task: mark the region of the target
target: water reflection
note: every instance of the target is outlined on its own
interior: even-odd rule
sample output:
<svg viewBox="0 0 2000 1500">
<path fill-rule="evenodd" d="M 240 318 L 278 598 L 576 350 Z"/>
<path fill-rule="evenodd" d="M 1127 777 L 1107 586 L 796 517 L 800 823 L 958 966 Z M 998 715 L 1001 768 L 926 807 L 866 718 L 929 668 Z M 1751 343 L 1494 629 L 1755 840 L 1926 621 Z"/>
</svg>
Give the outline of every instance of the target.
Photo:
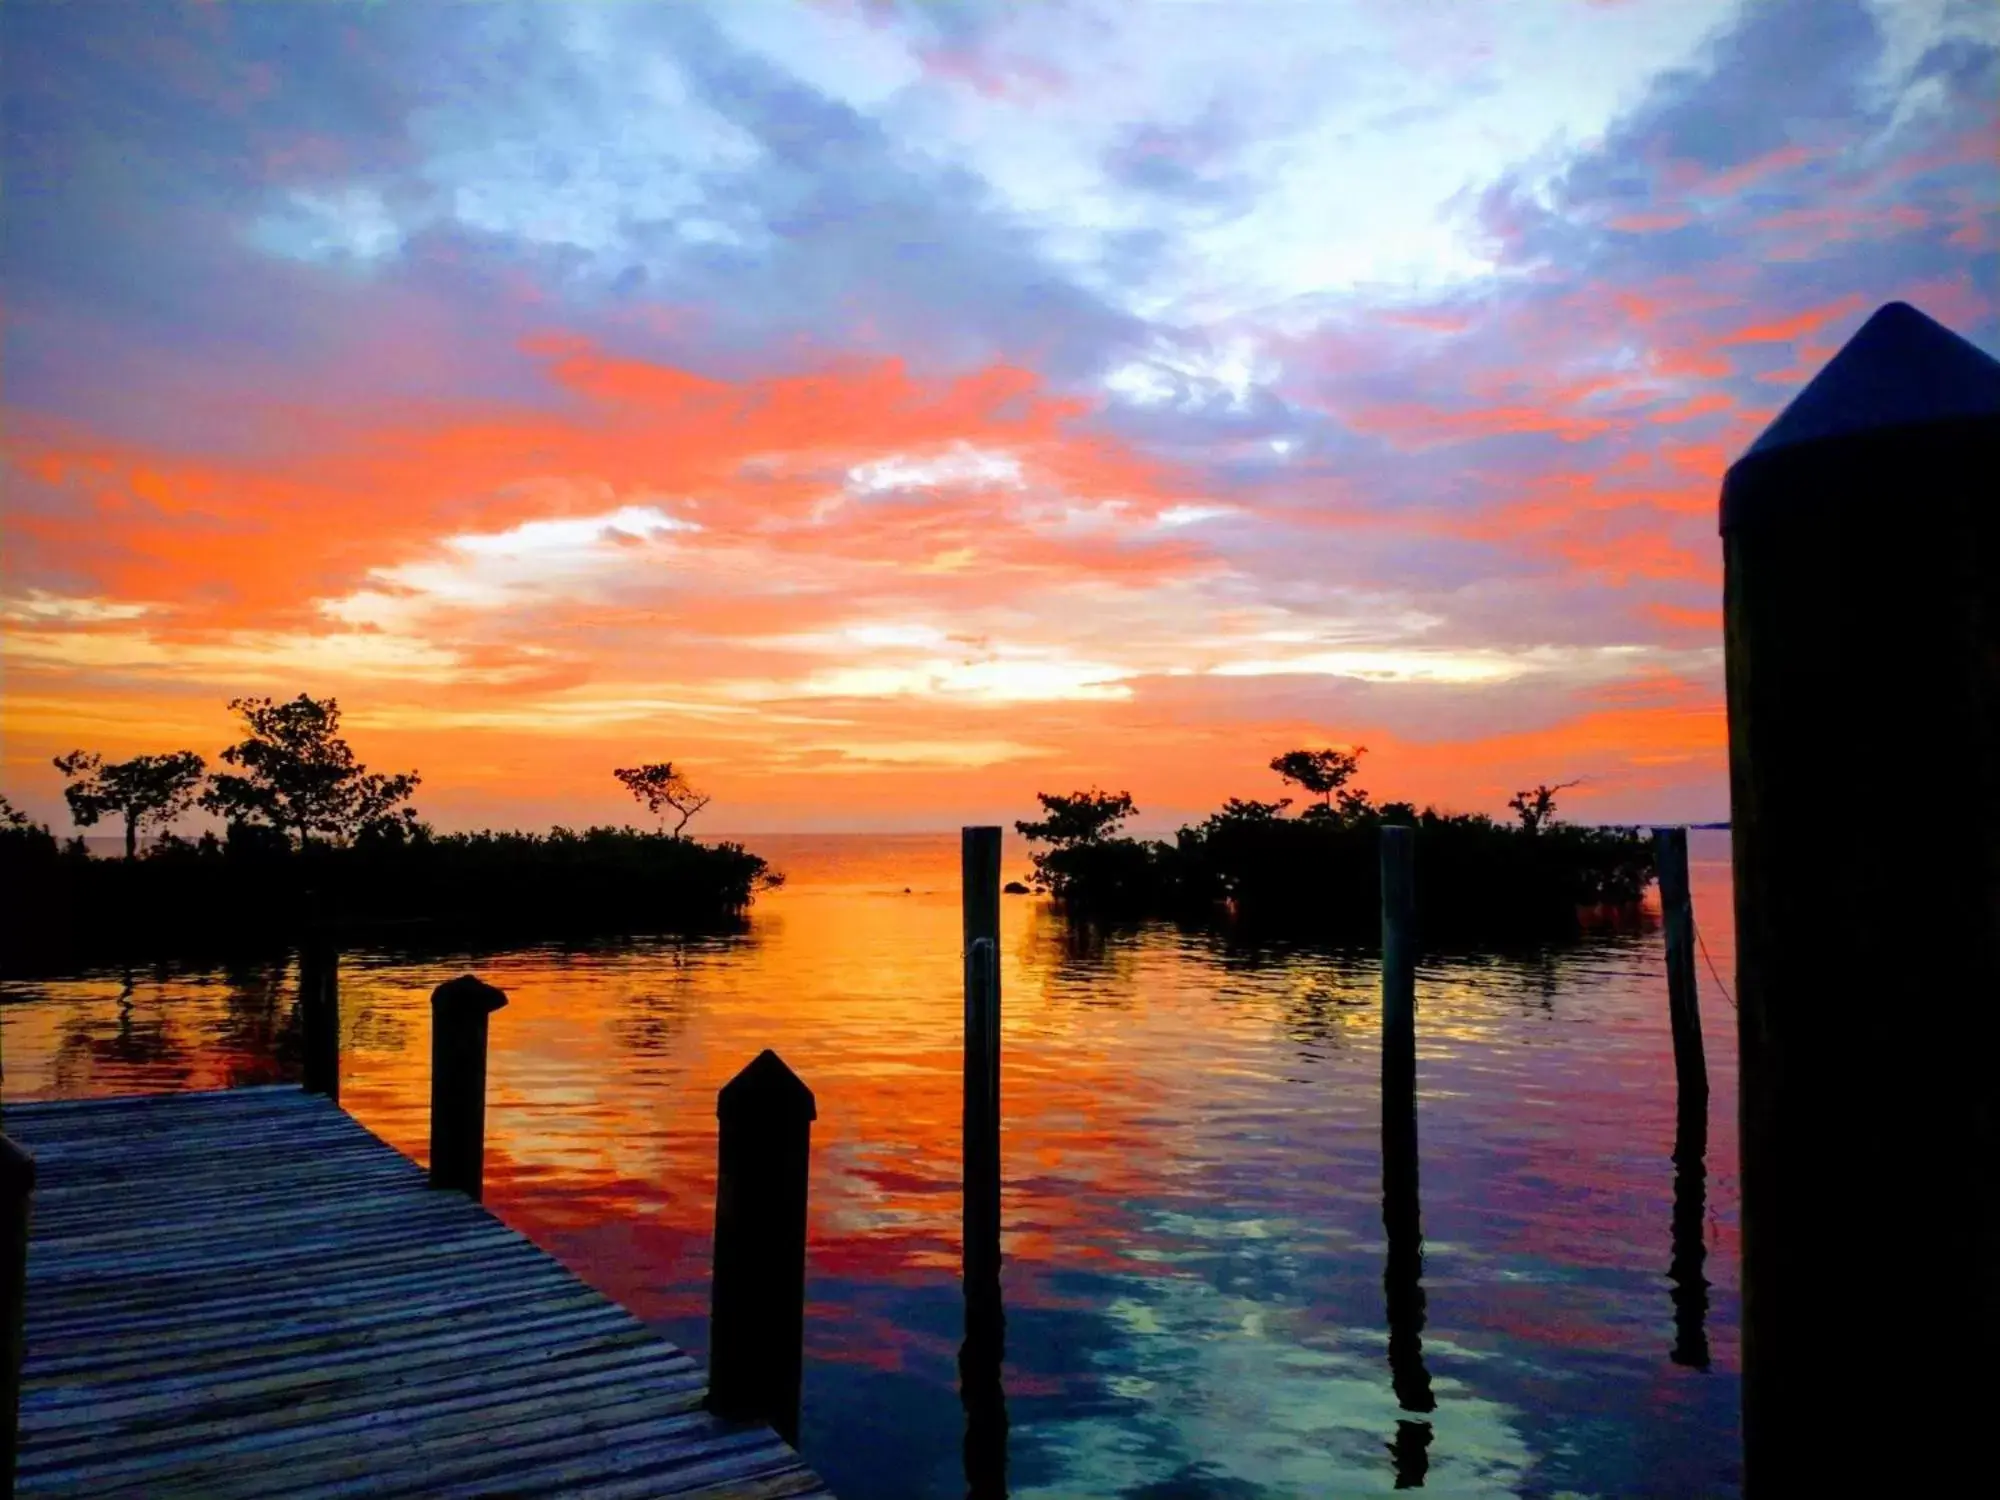
<svg viewBox="0 0 2000 1500">
<path fill-rule="evenodd" d="M 1394 1440 L 1388 1445 L 1393 1459 L 1395 1490 L 1422 1488 L 1429 1469 L 1429 1449 L 1433 1439 L 1433 1430 L 1430 1422 L 1402 1419 L 1397 1422 Z"/>
<path fill-rule="evenodd" d="M 1000 1500 L 1007 1495 L 1007 1458 L 1008 1416 L 1003 1380 L 1005 1352 L 1005 1315 L 997 1284 L 979 1296 L 967 1289 L 967 1334 L 959 1353 L 959 1389 L 965 1420 L 962 1453 L 967 1500 Z"/>
<path fill-rule="evenodd" d="M 894 1500 L 958 1492 L 1036 1496 L 1366 1494 L 1401 1484 L 1457 1494 L 1728 1494 L 1736 1483 L 1735 1050 L 1710 1035 L 1714 1114 L 1663 1156 L 1676 1107 L 1658 935 L 1613 933 L 1565 950 L 1450 955 L 1423 969 L 1423 1181 L 1386 1171 L 1373 953 L 1231 942 L 1166 926 L 1075 933 L 1035 901 L 1003 903 L 1007 1270 L 1004 1337 L 969 1349 L 960 1276 L 961 981 L 956 837 L 897 843 L 894 857 L 934 856 L 935 872 L 890 871 L 850 844 L 841 880 L 811 878 L 801 845 L 780 858 L 794 882 L 760 908 L 746 937 L 707 944 L 553 947 L 480 954 L 349 953 L 342 962 L 343 1103 L 371 1128 L 420 1160 L 426 1151 L 430 988 L 471 968 L 511 995 L 492 1040 L 487 1200 L 503 1217 L 696 1353 L 705 1347 L 717 1088 L 766 1045 L 779 1050 L 819 1096 L 812 1164 L 804 1450 L 840 1493 Z M 0 988 L 8 1098 L 219 1086 L 296 1068 L 289 968 L 139 973 L 121 1006 L 122 974 Z M 1696 898 L 1715 963 L 1729 970 L 1727 869 L 1695 859 Z M 1676 1353 L 1705 1348 L 1706 1378 L 1684 1369 L 1662 1336 L 1659 1226 L 1674 1224 Z M 1381 1368 L 1385 1299 L 1392 1360 Z"/>
<path fill-rule="evenodd" d="M 1382 1085 L 1382 1217 L 1387 1243 L 1384 1283 L 1388 1328 L 1388 1356 L 1392 1386 L 1399 1407 L 1408 1413 L 1429 1414 L 1437 1408 L 1430 1373 L 1424 1362 L 1422 1338 L 1426 1307 L 1422 1283 L 1423 1259 L 1415 1073 L 1413 1067 L 1406 1071 L 1386 1070 Z M 1391 1448 L 1397 1489 L 1422 1487 L 1428 1470 L 1432 1430 L 1429 1422 L 1399 1419 Z"/>
<path fill-rule="evenodd" d="M 134 997 L 136 985 L 128 969 L 115 1000 L 115 1022 L 108 1030 L 98 1018 L 85 1013 L 75 1014 L 67 1024 L 56 1062 L 59 1077 L 71 1082 L 102 1065 L 142 1068 L 176 1079 L 186 1076 L 183 1049 L 164 1014 L 140 1015 Z"/>
<path fill-rule="evenodd" d="M 1711 1364 L 1706 1326 L 1709 1285 L 1703 1270 L 1706 1259 L 1704 1224 L 1706 1198 L 1707 1094 L 1690 1092 L 1679 1104 L 1673 1158 L 1675 1169 L 1669 1272 L 1676 1336 L 1670 1357 L 1677 1364 L 1707 1371 Z"/>
</svg>

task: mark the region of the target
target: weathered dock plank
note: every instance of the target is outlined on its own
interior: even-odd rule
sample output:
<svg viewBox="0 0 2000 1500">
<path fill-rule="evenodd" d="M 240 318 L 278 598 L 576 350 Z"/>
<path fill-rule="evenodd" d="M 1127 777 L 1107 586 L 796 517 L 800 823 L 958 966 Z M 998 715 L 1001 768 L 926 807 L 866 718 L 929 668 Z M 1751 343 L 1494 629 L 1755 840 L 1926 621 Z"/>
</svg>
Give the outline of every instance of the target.
<svg viewBox="0 0 2000 1500">
<path fill-rule="evenodd" d="M 461 1193 L 431 1190 L 424 1172 L 322 1096 L 279 1085 L 222 1092 L 9 1105 L 6 1130 L 38 1160 L 29 1263 L 17 1493 L 30 1495 L 373 1496 L 680 1496 L 766 1500 L 827 1496 L 822 1482 L 769 1427 L 725 1422 L 705 1410 L 706 1374 L 695 1362 Z"/>
</svg>

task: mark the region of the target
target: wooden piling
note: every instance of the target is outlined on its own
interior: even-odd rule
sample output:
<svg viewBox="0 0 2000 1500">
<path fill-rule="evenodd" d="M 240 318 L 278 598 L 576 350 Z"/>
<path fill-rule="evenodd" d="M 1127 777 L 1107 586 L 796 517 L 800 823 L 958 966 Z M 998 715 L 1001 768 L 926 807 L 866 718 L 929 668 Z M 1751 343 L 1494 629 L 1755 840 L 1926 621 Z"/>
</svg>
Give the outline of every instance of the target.
<svg viewBox="0 0 2000 1500">
<path fill-rule="evenodd" d="M 2000 1047 L 2000 515 L 2000 363 L 1905 304 L 1881 308 L 1728 471 L 1721 492 L 1740 1065 L 1744 1488 L 1751 1500 L 1798 1494 L 1976 1493 L 1992 1482 L 1982 1443 L 1948 1414 L 1988 1411 L 2000 1395 L 2000 1115 L 1991 1071 Z M 1902 790 L 1899 800 L 1871 794 L 1870 770 Z"/>
<path fill-rule="evenodd" d="M 1381 1127 L 1383 1218 L 1387 1248 L 1384 1275 L 1390 1373 L 1399 1408 L 1414 1413 L 1430 1413 L 1436 1404 L 1421 1348 L 1427 1301 L 1421 1283 L 1423 1265 L 1415 1078 L 1415 953 L 1414 829 L 1387 825 L 1380 830 L 1382 918 L 1382 1110 Z M 1393 1448 L 1399 1485 L 1419 1483 L 1427 1466 L 1428 1423 L 1401 1421 Z"/>
<path fill-rule="evenodd" d="M 1382 928 L 1382 1075 L 1385 1112 L 1393 1096 L 1414 1115 L 1415 1021 L 1415 953 L 1414 829 L 1388 824 L 1380 829 Z"/>
<path fill-rule="evenodd" d="M 974 1333 L 975 1314 L 985 1316 L 989 1300 L 997 1304 L 1000 1262 L 1001 1151 L 1000 1142 L 1000 1025 L 999 920 L 1001 828 L 991 826 L 962 829 L 962 884 L 964 951 L 963 1269 L 968 1307 L 968 1337 Z"/>
<path fill-rule="evenodd" d="M 1000 1282 L 1001 1166 L 1000 1123 L 1000 980 L 999 943 L 1002 831 L 998 826 L 967 826 L 961 838 L 964 1022 L 962 1146 L 962 1267 L 966 1333 L 959 1352 L 960 1396 L 966 1417 L 962 1453 L 968 1500 L 1006 1496 L 1008 1419 L 1002 1375 L 1005 1347 L 1005 1321 Z"/>
<path fill-rule="evenodd" d="M 315 923 L 301 941 L 299 961 L 299 1012 L 302 1061 L 301 1070 L 302 1085 L 307 1092 L 324 1094 L 338 1103 L 340 1090 L 339 1045 L 338 951 L 329 928 Z"/>
<path fill-rule="evenodd" d="M 1663 912 L 1669 999 L 1669 1013 L 1678 1087 L 1682 1098 L 1706 1097 L 1708 1089 L 1704 1045 L 1699 1014 L 1695 953 L 1695 937 L 1685 828 L 1667 827 L 1655 829 L 1656 860 Z"/>
<path fill-rule="evenodd" d="M 711 1310 L 709 1410 L 729 1420 L 767 1422 L 787 1442 L 797 1447 L 802 1367 L 805 1256 L 810 1135 L 817 1108 L 812 1092 L 773 1050 L 766 1049 L 718 1093 L 719 1147 Z"/>
<path fill-rule="evenodd" d="M 430 1152 L 430 1181 L 432 1188 L 462 1191 L 476 1202 L 482 1197 L 487 1047 L 490 1015 L 508 1003 L 504 993 L 469 974 L 437 986 L 432 997 L 433 1020 Z"/>
<path fill-rule="evenodd" d="M 0 1430 L 4 1430 L 4 1450 L 0 1450 L 0 1494 L 12 1497 L 19 1444 L 19 1411 L 25 1343 L 26 1270 L 36 1170 L 33 1157 L 4 1135 L 0 1135 Z"/>
</svg>

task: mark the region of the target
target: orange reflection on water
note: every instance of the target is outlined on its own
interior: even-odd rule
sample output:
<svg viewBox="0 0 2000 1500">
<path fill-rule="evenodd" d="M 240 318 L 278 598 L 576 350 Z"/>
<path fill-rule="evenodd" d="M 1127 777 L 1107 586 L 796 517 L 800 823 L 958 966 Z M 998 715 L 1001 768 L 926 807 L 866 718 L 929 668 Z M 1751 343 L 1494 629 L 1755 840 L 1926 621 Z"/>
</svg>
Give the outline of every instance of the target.
<svg viewBox="0 0 2000 1500">
<path fill-rule="evenodd" d="M 1071 1493 L 1106 1493 L 1138 1434 L 1168 1475 L 1174 1445 L 1208 1445 L 1225 1471 L 1283 1494 L 1306 1448 L 1334 1488 L 1372 1486 L 1397 1417 L 1385 1363 L 1375 955 L 1306 948 L 1249 950 L 1161 925 L 1109 936 L 1074 932 L 1038 901 L 1003 904 L 1005 1242 L 1013 1444 Z M 911 1398 L 956 1388 L 961 1004 L 955 838 L 799 841 L 776 852 L 793 883 L 759 903 L 745 937 L 446 956 L 345 955 L 342 968 L 343 1103 L 370 1127 L 420 1161 L 427 1152 L 430 989 L 469 968 L 509 993 L 490 1030 L 487 1202 L 603 1290 L 699 1350 L 705 1335 L 718 1089 L 763 1047 L 775 1048 L 816 1092 L 809 1239 L 807 1453 L 852 1494 L 938 1493 L 941 1473 L 872 1459 L 841 1436 L 854 1421 L 957 1460 L 957 1402 Z M 1707 1191 L 1710 1373 L 1668 1365 L 1673 1072 L 1657 926 L 1563 949 L 1435 957 L 1419 973 L 1419 1109 L 1427 1319 L 1423 1352 L 1440 1395 L 1431 1480 L 1470 1493 L 1506 1493 L 1531 1464 L 1556 1488 L 1617 1489 L 1612 1450 L 1650 1423 L 1711 1476 L 1734 1471 L 1734 1015 L 1701 969 L 1712 1090 Z M 9 987 L 0 1019 L 9 1097 L 223 1086 L 284 1076 L 293 1066 L 287 969 L 138 978 L 122 1007 L 116 978 Z M 1731 974 L 1726 836 L 1696 836 L 1697 915 L 1717 968 Z"/>
</svg>

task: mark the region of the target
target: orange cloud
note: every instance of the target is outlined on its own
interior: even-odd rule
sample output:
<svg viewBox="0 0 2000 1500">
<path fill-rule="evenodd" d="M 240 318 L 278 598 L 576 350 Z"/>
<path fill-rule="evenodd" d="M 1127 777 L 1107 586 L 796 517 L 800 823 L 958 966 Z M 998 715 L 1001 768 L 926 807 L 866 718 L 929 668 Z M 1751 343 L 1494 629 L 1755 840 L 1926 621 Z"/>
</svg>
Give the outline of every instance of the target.
<svg viewBox="0 0 2000 1500">
<path fill-rule="evenodd" d="M 1179 496 L 1166 473 L 1107 439 L 1080 431 L 1078 403 L 1045 395 L 1033 374 L 1001 367 L 939 384 L 918 381 L 896 360 L 731 384 L 604 354 L 575 340 L 543 339 L 536 346 L 574 410 L 462 411 L 430 421 L 345 428 L 327 419 L 307 426 L 286 464 L 206 463 L 99 442 L 90 435 L 27 420 L 9 434 L 8 460 L 64 496 L 64 506 L 10 517 L 10 529 L 36 547 L 38 561 L 90 578 L 96 592 L 164 605 L 163 629 L 298 624 L 313 618 L 313 602 L 366 585 L 373 571 L 417 563 L 446 536 L 605 510 L 651 496 L 693 527 L 683 545 L 697 554 L 755 543 L 771 551 L 854 556 L 905 566 L 963 549 L 979 564 L 1135 578 L 1186 569 L 1196 550 L 1183 538 L 1084 539 L 1073 546 L 998 519 L 993 497 L 946 465 L 927 475 L 924 465 L 960 445 L 1008 455 L 1024 487 L 1089 503 L 1115 497 L 1136 521 L 1156 516 Z M 910 469 L 909 493 L 876 510 L 848 504 L 834 525 L 814 518 L 856 465 L 888 458 Z"/>
<path fill-rule="evenodd" d="M 1732 397 L 1720 392 L 1704 392 L 1685 401 L 1654 410 L 1647 415 L 1647 420 L 1657 424 L 1669 424 L 1683 422 L 1702 416 L 1730 410 L 1735 405 Z"/>
<path fill-rule="evenodd" d="M 1646 616 L 1671 629 L 1694 631 L 1719 636 L 1722 626 L 1722 613 L 1719 608 L 1705 609 L 1680 607 L 1657 602 L 1649 602 L 1641 607 Z"/>
<path fill-rule="evenodd" d="M 1746 325 L 1722 336 L 1716 342 L 1725 346 L 1795 341 L 1816 332 L 1835 320 L 1849 316 L 1863 307 L 1864 299 L 1858 295 L 1849 295 L 1836 301 L 1791 317 Z"/>
</svg>

